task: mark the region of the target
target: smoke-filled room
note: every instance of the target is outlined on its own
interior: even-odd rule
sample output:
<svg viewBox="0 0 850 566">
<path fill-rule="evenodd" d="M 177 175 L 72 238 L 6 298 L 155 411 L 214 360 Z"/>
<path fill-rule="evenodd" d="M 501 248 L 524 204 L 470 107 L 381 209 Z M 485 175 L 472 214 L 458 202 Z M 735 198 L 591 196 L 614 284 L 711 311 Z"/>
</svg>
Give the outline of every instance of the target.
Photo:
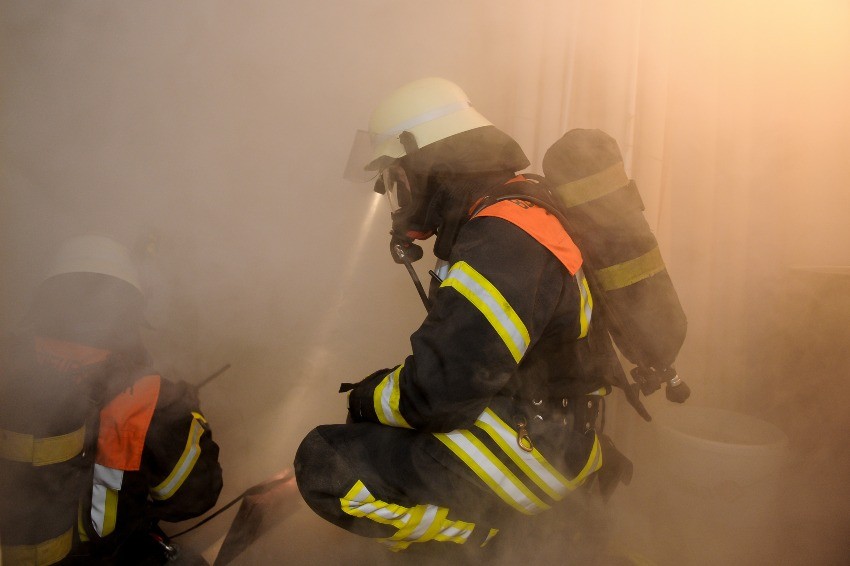
<svg viewBox="0 0 850 566">
<path fill-rule="evenodd" d="M 850 5 L 847 1 L 487 0 L 145 1 L 0 0 L 0 566 L 494 565 L 659 566 L 836 566 L 850 563 L 850 165 Z"/>
</svg>

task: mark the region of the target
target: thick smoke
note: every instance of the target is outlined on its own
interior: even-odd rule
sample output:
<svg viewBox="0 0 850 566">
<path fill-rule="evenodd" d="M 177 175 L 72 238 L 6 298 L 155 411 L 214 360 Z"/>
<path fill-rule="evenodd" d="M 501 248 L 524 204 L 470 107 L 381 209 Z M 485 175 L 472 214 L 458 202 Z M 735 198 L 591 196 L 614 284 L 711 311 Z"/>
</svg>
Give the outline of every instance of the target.
<svg viewBox="0 0 850 566">
<path fill-rule="evenodd" d="M 315 425 L 345 419 L 345 402 L 336 387 L 402 360 L 423 311 L 406 274 L 387 257 L 388 210 L 365 186 L 352 185 L 341 179 L 354 130 L 365 127 L 369 111 L 382 95 L 411 78 L 441 75 L 462 84 L 480 111 L 522 143 L 537 173 L 545 149 L 571 127 L 601 128 L 618 139 L 689 319 L 689 334 L 676 367 L 695 392 L 685 407 L 673 407 L 658 393 L 647 402 L 656 419 L 646 425 L 618 398 L 609 403 L 609 432 L 636 464 L 636 478 L 604 507 L 585 510 L 598 525 L 596 544 L 666 564 L 759 563 L 831 564 L 847 557 L 849 460 L 840 441 L 849 433 L 846 330 L 850 317 L 850 197 L 846 149 L 850 144 L 850 7 L 836 0 L 815 3 L 630 1 L 614 2 L 390 2 L 116 2 L 57 3 L 3 1 L 0 13 L 0 259 L 0 327 L 14 332 L 39 280 L 44 258 L 67 236 L 90 232 L 108 233 L 139 252 L 148 293 L 148 343 L 164 376 L 196 382 L 226 362 L 233 367 L 202 391 L 201 400 L 221 448 L 226 483 L 222 503 L 290 464 L 299 440 Z M 247 550 L 242 563 L 369 563 L 399 561 L 379 545 L 332 527 L 302 508 Z M 559 564 L 577 543 L 567 508 L 506 535 L 493 563 L 530 559 Z M 751 469 L 775 455 L 772 435 L 720 437 L 738 415 L 776 426 L 784 435 L 787 459 L 759 476 L 732 475 L 735 461 Z M 684 462 L 670 459 L 681 416 L 689 406 L 732 411 L 679 447 Z M 231 512 L 180 541 L 209 555 L 226 532 Z M 691 465 L 714 443 L 744 446 L 713 458 L 730 466 L 700 476 Z"/>
</svg>

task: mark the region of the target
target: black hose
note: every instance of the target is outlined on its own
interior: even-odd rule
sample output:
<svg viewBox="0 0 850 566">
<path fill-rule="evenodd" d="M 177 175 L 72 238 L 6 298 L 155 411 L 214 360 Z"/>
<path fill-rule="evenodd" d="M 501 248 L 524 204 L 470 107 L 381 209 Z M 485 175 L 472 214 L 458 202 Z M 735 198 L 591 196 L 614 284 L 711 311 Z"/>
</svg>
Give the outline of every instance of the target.
<svg viewBox="0 0 850 566">
<path fill-rule="evenodd" d="M 221 514 L 228 509 L 244 498 L 249 495 L 254 495 L 268 490 L 278 484 L 292 479 L 293 474 L 290 472 L 281 476 L 249 488 L 228 503 L 205 518 L 196 524 L 176 534 L 168 536 L 172 539 L 176 538 L 194 530 Z"/>
<path fill-rule="evenodd" d="M 409 274 L 426 309 L 426 311 L 430 311 L 431 307 L 431 303 L 417 274 L 413 267 L 410 259 L 401 244 L 396 244 L 391 248 L 397 260 L 404 264 L 407 269 Z"/>
</svg>

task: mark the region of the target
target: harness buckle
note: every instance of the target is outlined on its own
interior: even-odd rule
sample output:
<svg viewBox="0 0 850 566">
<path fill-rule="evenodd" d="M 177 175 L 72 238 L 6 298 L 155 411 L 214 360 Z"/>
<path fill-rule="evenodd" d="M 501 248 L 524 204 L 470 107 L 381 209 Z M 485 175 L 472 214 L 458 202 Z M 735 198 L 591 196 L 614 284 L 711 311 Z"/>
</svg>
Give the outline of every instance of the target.
<svg viewBox="0 0 850 566">
<path fill-rule="evenodd" d="M 517 417 L 517 445 L 523 450 L 530 453 L 535 449 L 527 430 L 527 422 L 525 417 Z"/>
</svg>

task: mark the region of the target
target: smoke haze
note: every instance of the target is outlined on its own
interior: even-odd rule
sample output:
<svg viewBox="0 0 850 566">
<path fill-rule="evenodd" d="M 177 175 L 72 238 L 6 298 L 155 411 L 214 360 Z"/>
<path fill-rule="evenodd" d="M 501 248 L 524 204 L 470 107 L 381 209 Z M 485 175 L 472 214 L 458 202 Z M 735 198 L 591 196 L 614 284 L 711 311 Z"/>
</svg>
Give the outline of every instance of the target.
<svg viewBox="0 0 850 566">
<path fill-rule="evenodd" d="M 610 539 L 661 564 L 761 563 L 836 564 L 848 559 L 850 458 L 842 441 L 850 433 L 847 330 L 850 319 L 850 159 L 850 6 L 845 2 L 614 0 L 602 1 L 329 1 L 46 2 L 2 0 L 0 9 L 0 329 L 14 332 L 39 281 L 44 259 L 65 237 L 92 232 L 108 233 L 140 254 L 148 298 L 149 344 L 163 376 L 196 382 L 226 362 L 233 367 L 201 392 L 202 404 L 221 449 L 225 481 L 222 503 L 290 464 L 301 437 L 318 424 L 345 420 L 345 401 L 337 386 L 401 361 L 424 313 L 406 272 L 388 257 L 389 210 L 365 185 L 352 185 L 341 178 L 355 130 L 366 126 L 370 110 L 385 93 L 414 78 L 442 75 L 462 85 L 479 111 L 521 143 L 538 173 L 544 151 L 571 127 L 600 128 L 619 140 L 629 174 L 635 179 L 689 321 L 689 333 L 676 367 L 695 394 L 672 418 L 662 392 L 647 401 L 657 420 L 646 425 L 616 398 L 610 407 L 610 433 L 636 464 L 636 479 L 599 512 L 614 527 Z M 726 410 L 777 426 L 786 438 L 787 458 L 745 486 L 713 480 L 735 466 L 671 483 L 684 469 L 661 451 L 681 410 L 691 406 Z M 392 560 L 383 548 L 323 523 L 303 508 L 246 553 L 243 563 L 350 563 L 355 552 L 376 564 Z M 735 437 L 730 442 L 769 447 L 715 457 L 753 470 L 779 450 L 767 432 L 758 440 Z M 534 523 L 538 533 L 553 529 L 540 550 L 540 563 L 557 563 L 565 523 L 554 518 Z M 224 535 L 228 519 L 224 517 L 187 537 L 182 543 L 204 551 Z M 768 541 L 760 546 L 729 533 L 738 525 Z M 698 442 L 681 448 L 683 459 L 700 457 Z M 735 417 L 721 417 L 711 434 L 722 434 Z M 428 255 L 416 266 L 423 275 L 433 261 Z M 504 550 L 503 562 L 526 557 Z M 708 502 L 699 485 L 717 490 Z M 703 507 L 703 523 L 690 510 Z"/>
</svg>

